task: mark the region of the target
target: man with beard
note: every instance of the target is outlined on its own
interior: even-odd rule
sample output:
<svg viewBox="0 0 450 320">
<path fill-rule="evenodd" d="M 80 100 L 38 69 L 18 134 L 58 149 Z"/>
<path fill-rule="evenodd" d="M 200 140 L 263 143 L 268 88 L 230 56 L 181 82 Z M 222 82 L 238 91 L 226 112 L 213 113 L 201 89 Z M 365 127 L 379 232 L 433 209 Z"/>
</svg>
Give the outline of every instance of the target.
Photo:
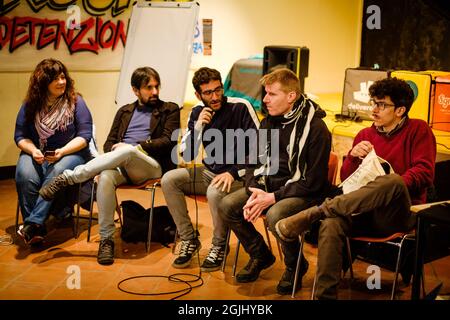
<svg viewBox="0 0 450 320">
<path fill-rule="evenodd" d="M 260 124 L 256 114 L 250 103 L 244 99 L 227 97 L 223 96 L 223 86 L 220 73 L 214 69 L 203 67 L 195 72 L 192 82 L 195 89 L 195 95 L 202 102 L 193 107 L 189 117 L 187 131 L 182 140 L 181 149 L 184 161 L 190 161 L 196 158 L 200 144 L 205 148 L 205 157 L 201 166 L 188 168 L 181 168 L 167 172 L 162 179 L 162 188 L 169 210 L 175 221 L 181 240 L 180 254 L 171 265 L 175 268 L 185 268 L 189 266 L 192 258 L 199 250 L 201 245 L 188 213 L 185 198 L 185 194 L 199 194 L 206 195 L 211 213 L 213 224 L 213 231 L 212 246 L 206 258 L 201 266 L 201 271 L 208 272 L 218 270 L 224 258 L 226 241 L 227 229 L 219 212 L 219 202 L 227 194 L 242 187 L 242 178 L 244 174 L 245 156 L 249 153 L 248 141 L 240 140 L 247 134 L 255 133 Z M 236 134 L 230 139 L 229 132 Z"/>
<path fill-rule="evenodd" d="M 170 102 L 164 102 L 159 99 L 160 77 L 155 69 L 148 67 L 144 67 L 134 70 L 131 79 L 131 86 L 138 99 L 134 103 L 123 106 L 118 110 L 104 146 L 104 154 L 97 157 L 85 164 L 76 167 L 72 170 L 66 170 L 38 191 L 45 200 L 53 199 L 57 191 L 69 185 L 80 183 L 99 175 L 97 191 L 97 203 L 99 212 L 100 241 L 97 259 L 98 263 L 105 265 L 113 264 L 114 258 L 114 235 L 115 231 L 114 214 L 116 206 L 115 189 L 121 184 L 140 184 L 149 179 L 158 178 L 166 171 L 175 168 L 175 164 L 171 161 L 170 154 L 176 143 L 171 140 L 172 132 L 180 127 L 180 112 L 177 104 Z"/>
</svg>

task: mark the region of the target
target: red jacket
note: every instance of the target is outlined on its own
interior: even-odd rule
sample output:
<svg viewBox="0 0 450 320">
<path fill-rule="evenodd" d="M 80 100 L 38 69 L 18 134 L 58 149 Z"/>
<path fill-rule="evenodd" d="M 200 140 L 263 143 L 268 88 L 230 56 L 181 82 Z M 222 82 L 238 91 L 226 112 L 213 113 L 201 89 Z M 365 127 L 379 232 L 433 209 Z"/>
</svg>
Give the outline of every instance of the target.
<svg viewBox="0 0 450 320">
<path fill-rule="evenodd" d="M 390 163 L 397 174 L 401 175 L 408 189 L 413 204 L 426 203 L 426 190 L 433 184 L 436 153 L 436 142 L 432 131 L 425 121 L 417 119 L 406 119 L 405 123 L 401 129 L 390 136 L 384 134 L 377 131 L 376 127 L 373 125 L 360 131 L 354 139 L 352 148 L 360 142 L 366 140 L 373 144 L 376 154 Z M 362 160 L 351 156 L 350 150 L 341 168 L 341 180 L 344 180 L 357 169 Z"/>
</svg>

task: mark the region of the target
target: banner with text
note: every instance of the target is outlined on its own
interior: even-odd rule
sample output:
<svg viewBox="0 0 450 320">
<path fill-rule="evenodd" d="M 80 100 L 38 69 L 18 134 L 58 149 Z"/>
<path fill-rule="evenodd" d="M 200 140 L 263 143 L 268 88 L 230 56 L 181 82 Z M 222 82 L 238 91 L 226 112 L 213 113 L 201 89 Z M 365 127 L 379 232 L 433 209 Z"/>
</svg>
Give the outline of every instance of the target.
<svg viewBox="0 0 450 320">
<path fill-rule="evenodd" d="M 36 64 L 43 59 L 51 57 L 61 60 L 72 70 L 119 70 L 121 65 L 122 57 L 125 44 L 129 19 L 134 1 L 128 0 L 5 0 L 0 2 L 0 71 L 28 71 L 33 70 Z"/>
</svg>

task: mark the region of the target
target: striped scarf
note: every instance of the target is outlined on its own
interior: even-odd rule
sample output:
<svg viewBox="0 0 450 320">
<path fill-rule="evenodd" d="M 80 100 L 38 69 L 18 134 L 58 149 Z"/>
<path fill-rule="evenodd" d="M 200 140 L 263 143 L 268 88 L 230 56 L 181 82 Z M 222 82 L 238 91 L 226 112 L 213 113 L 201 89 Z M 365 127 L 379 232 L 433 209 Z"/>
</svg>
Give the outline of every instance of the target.
<svg viewBox="0 0 450 320">
<path fill-rule="evenodd" d="M 75 106 L 74 104 L 70 105 L 63 95 L 57 99 L 51 106 L 46 105 L 36 114 L 35 121 L 35 127 L 37 131 L 39 137 L 39 141 L 40 149 L 43 150 L 47 143 L 47 139 L 54 134 L 56 130 L 66 131 L 68 125 L 72 124 L 74 120 L 74 112 Z"/>
<path fill-rule="evenodd" d="M 285 183 L 288 184 L 300 180 L 301 178 L 305 180 L 306 178 L 304 174 L 306 170 L 305 158 L 304 155 L 303 150 L 310 131 L 310 124 L 317 110 L 321 110 L 319 106 L 309 99 L 308 100 L 303 94 L 294 105 L 291 111 L 281 117 L 281 124 L 284 126 L 294 123 L 294 125 L 290 135 L 289 148 L 289 168 L 290 172 L 294 172 L 290 179 Z M 272 162 L 270 158 L 271 153 L 270 142 L 265 151 L 266 157 L 266 162 L 259 168 L 254 171 L 254 176 L 263 175 L 270 175 L 271 170 L 270 167 Z"/>
</svg>

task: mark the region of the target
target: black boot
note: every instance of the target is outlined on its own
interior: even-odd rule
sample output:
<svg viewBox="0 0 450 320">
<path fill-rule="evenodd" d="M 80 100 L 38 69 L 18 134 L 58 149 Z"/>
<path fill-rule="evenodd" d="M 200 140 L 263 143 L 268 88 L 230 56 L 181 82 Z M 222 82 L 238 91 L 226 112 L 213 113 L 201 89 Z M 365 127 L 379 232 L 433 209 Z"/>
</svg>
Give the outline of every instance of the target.
<svg viewBox="0 0 450 320">
<path fill-rule="evenodd" d="M 276 260 L 274 256 L 270 253 L 261 258 L 251 258 L 248 263 L 236 276 L 236 281 L 240 283 L 252 282 L 256 280 L 259 276 L 260 272 L 265 269 L 270 267 Z"/>
<path fill-rule="evenodd" d="M 102 265 L 109 265 L 113 264 L 114 260 L 114 241 L 110 239 L 105 239 L 100 241 L 98 253 L 97 258 L 98 263 Z"/>
<path fill-rule="evenodd" d="M 291 294 L 293 290 L 295 275 L 296 268 L 291 268 L 287 267 L 280 280 L 277 286 L 277 290 L 278 294 L 283 295 Z M 302 278 L 306 273 L 308 269 L 309 265 L 307 260 L 303 256 L 301 265 L 297 279 L 296 291 L 302 288 Z"/>
</svg>

